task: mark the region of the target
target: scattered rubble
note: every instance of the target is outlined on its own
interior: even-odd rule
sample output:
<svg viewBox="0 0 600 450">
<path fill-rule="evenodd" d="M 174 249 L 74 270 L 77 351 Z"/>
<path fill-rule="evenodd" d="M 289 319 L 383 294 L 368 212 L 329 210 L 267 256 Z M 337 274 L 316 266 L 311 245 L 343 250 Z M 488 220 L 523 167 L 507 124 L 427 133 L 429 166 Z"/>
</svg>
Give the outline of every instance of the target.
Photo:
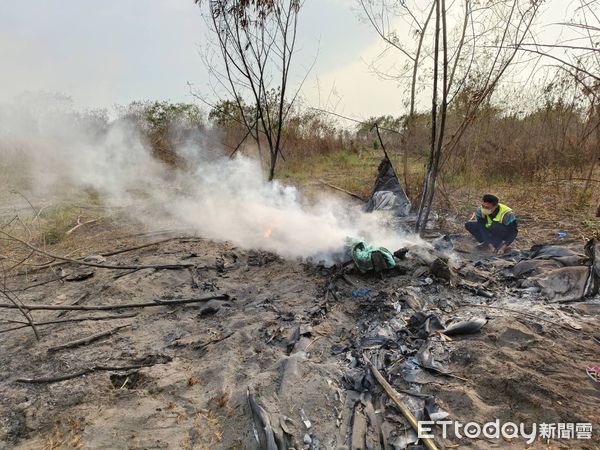
<svg viewBox="0 0 600 450">
<path fill-rule="evenodd" d="M 55 275 L 41 271 L 35 281 L 22 275 L 7 281 L 39 328 L 40 343 L 16 308 L 6 309 L 1 331 L 0 372 L 4 401 L 0 407 L 0 448 L 43 448 L 46 437 L 55 432 L 77 437 L 84 447 L 219 448 L 316 449 L 320 448 L 387 449 L 416 448 L 488 448 L 522 444 L 517 440 L 470 439 L 450 433 L 444 440 L 438 427 L 433 427 L 434 440 L 417 439 L 415 420 L 455 420 L 483 423 L 495 419 L 520 423 L 598 423 L 598 384 L 590 378 L 599 356 L 598 322 L 596 242 L 588 244 L 585 255 L 555 247 L 541 247 L 500 257 L 452 252 L 452 238 L 431 246 L 396 250 L 395 265 L 375 273 L 358 270 L 353 261 L 329 267 L 305 261 L 287 261 L 271 254 L 203 240 L 165 240 L 154 246 L 131 243 L 137 250 L 82 261 L 94 261 L 93 275 L 70 283 L 42 283 Z M 565 306 L 553 303 L 565 293 L 546 299 L 548 270 L 560 271 L 576 268 L 592 279 L 592 290 L 579 291 Z M 76 273 L 77 263 L 69 260 L 64 266 L 65 273 Z M 145 267 L 118 278 L 123 267 Z M 552 445 L 572 446 L 573 440 L 554 439 Z M 589 445 L 600 444 L 596 433 Z M 183 259 L 193 266 L 180 266 Z"/>
</svg>

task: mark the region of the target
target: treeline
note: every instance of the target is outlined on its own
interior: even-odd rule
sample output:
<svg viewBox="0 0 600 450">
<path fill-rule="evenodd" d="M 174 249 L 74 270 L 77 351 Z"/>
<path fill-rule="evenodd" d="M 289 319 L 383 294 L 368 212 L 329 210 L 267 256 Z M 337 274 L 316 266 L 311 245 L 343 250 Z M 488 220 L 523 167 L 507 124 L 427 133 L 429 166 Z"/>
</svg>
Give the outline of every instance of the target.
<svg viewBox="0 0 600 450">
<path fill-rule="evenodd" d="M 598 111 L 584 111 L 559 101 L 551 102 L 527 114 L 510 113 L 493 106 L 482 107 L 474 121 L 465 132 L 458 145 L 444 155 L 442 174 L 447 179 L 477 179 L 486 178 L 492 181 L 545 181 L 553 179 L 585 178 L 592 172 L 600 141 L 600 132 Z M 311 109 L 291 108 L 283 128 L 282 152 L 284 164 L 305 163 L 316 156 L 342 152 L 356 153 L 380 147 L 372 128 L 375 123 L 379 125 L 385 145 L 397 164 L 397 174 L 402 175 L 404 151 L 408 156 L 408 184 L 418 183 L 430 143 L 431 124 L 429 114 L 422 113 L 415 116 L 410 137 L 403 133 L 405 117 L 384 116 L 371 118 L 361 123 L 350 122 L 324 112 Z M 142 133 L 158 158 L 169 164 L 177 164 L 177 148 L 183 145 L 220 146 L 227 154 L 248 153 L 266 158 L 257 142 L 248 135 L 247 127 L 230 102 L 223 102 L 207 113 L 195 104 L 160 102 L 136 102 L 119 109 L 119 118 L 133 121 Z M 448 112 L 448 129 L 452 130 L 462 122 L 464 113 L 459 101 Z"/>
</svg>

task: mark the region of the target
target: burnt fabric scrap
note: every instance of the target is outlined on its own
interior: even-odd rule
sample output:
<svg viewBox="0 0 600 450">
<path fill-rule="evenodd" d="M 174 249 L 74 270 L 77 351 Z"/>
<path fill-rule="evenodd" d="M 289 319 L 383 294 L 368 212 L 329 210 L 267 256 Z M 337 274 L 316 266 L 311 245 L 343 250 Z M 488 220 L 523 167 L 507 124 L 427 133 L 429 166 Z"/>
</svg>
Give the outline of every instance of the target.
<svg viewBox="0 0 600 450">
<path fill-rule="evenodd" d="M 362 240 L 356 239 L 348 239 L 346 245 L 346 250 L 358 269 L 362 272 L 366 272 L 377 269 L 380 269 L 382 264 L 384 265 L 383 269 L 390 269 L 396 266 L 395 260 L 391 252 L 387 249 L 383 247 L 375 247 Z"/>
<path fill-rule="evenodd" d="M 531 252 L 534 259 L 524 260 L 516 264 L 512 270 L 514 276 L 528 278 L 521 283 L 521 287 L 539 287 L 544 297 L 553 302 L 567 302 L 595 296 L 600 291 L 600 262 L 598 258 L 600 244 L 593 238 L 585 245 L 585 256 L 566 248 L 557 246 L 535 246 Z"/>
</svg>

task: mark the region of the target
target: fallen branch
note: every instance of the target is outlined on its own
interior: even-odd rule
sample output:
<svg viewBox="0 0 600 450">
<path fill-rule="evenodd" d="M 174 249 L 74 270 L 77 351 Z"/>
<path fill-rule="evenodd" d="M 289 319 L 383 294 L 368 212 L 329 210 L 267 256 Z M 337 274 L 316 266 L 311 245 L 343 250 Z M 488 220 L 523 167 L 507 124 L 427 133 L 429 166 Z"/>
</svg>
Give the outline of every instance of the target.
<svg viewBox="0 0 600 450">
<path fill-rule="evenodd" d="M 67 233 L 64 234 L 69 235 L 75 231 L 75 230 L 84 225 L 93 223 L 98 221 L 98 219 L 95 219 L 84 222 L 81 222 L 81 216 L 78 216 L 77 220 L 77 224 L 66 232 Z"/>
<path fill-rule="evenodd" d="M 167 264 L 153 265 L 114 265 L 94 263 L 87 262 L 80 260 L 58 256 L 37 248 L 22 239 L 15 237 L 1 230 L 0 232 L 9 238 L 18 241 L 32 250 L 48 257 L 58 259 L 70 263 L 92 267 L 110 269 L 128 270 L 137 269 L 164 269 L 171 270 L 182 269 L 195 266 L 193 263 Z"/>
<path fill-rule="evenodd" d="M 122 249 L 103 253 L 99 253 L 100 256 L 107 257 L 141 249 L 152 246 L 171 241 L 176 240 L 186 239 L 190 239 L 190 237 L 173 237 L 157 241 L 132 247 Z M 72 261 L 63 260 L 58 262 L 53 261 L 27 270 L 27 273 L 32 273 L 49 268 L 67 264 Z M 76 259 L 78 261 L 82 260 L 86 258 L 90 255 Z M 17 275 L 22 275 L 25 273 L 21 273 Z"/>
<path fill-rule="evenodd" d="M 27 261 L 28 259 L 32 257 L 35 252 L 33 251 L 31 251 L 28 255 L 17 262 L 12 266 L 7 269 L 6 270 L 7 273 L 11 272 L 11 271 Z M 13 261 L 14 261 L 14 259 L 10 259 Z"/>
<path fill-rule="evenodd" d="M 29 205 L 33 211 L 34 215 L 34 217 L 37 217 L 39 214 L 35 207 L 33 205 L 30 201 L 24 194 L 19 191 L 15 189 L 11 189 L 10 193 L 15 194 L 17 194 L 23 198 Z"/>
<path fill-rule="evenodd" d="M 127 272 L 121 273 L 118 274 L 113 277 L 113 280 L 116 280 L 129 275 L 137 272 L 142 269 L 134 269 L 132 270 Z"/>
<path fill-rule="evenodd" d="M 160 235 L 188 232 L 190 230 L 184 229 L 167 229 L 163 230 L 157 230 L 132 234 L 118 236 L 116 239 L 125 239 L 139 237 L 159 236 Z"/>
<path fill-rule="evenodd" d="M 207 342 L 200 345 L 196 347 L 193 348 L 196 350 L 201 350 L 209 346 L 210 345 L 221 342 L 227 339 L 232 336 L 235 332 L 236 331 L 225 334 L 221 337 Z"/>
<path fill-rule="evenodd" d="M 32 220 L 32 223 L 36 221 L 40 216 L 42 211 L 48 207 L 48 205 L 47 205 L 40 207 L 36 214 Z"/>
<path fill-rule="evenodd" d="M 215 299 L 216 300 L 230 300 L 230 296 L 226 294 L 206 297 L 195 299 L 173 300 L 168 301 L 156 300 L 154 302 L 117 305 L 84 306 L 68 305 L 63 306 L 59 305 L 28 305 L 24 304 L 20 307 L 26 310 L 46 310 L 69 311 L 75 310 L 86 311 L 99 311 L 154 307 L 177 305 L 204 302 Z M 19 307 L 12 304 L 0 304 L 0 308 L 5 308 L 14 309 Z"/>
<path fill-rule="evenodd" d="M 71 305 L 72 306 L 80 305 L 81 303 L 90 299 L 97 296 L 106 290 L 112 285 L 109 284 L 102 284 L 99 288 L 94 294 L 92 291 L 87 291 L 75 300 Z M 63 310 L 58 315 L 59 318 L 69 313 Z"/>
<path fill-rule="evenodd" d="M 8 305 L 9 308 L 13 308 L 18 309 L 25 318 L 32 329 L 35 335 L 37 341 L 41 340 L 40 339 L 36 326 L 30 313 L 30 311 L 26 310 L 17 298 L 13 298 L 12 295 L 9 295 L 7 290 L 0 288 L 0 292 L 12 303 Z"/>
<path fill-rule="evenodd" d="M 364 202 L 366 201 L 365 199 L 358 195 L 352 192 L 346 190 L 342 188 L 329 183 L 321 179 L 320 182 L 325 185 L 334 189 L 342 192 Z"/>
<path fill-rule="evenodd" d="M 14 221 L 18 218 L 18 215 L 15 215 L 12 219 L 1 226 L 0 229 L 6 228 L 6 227 L 10 226 L 13 222 Z"/>
<path fill-rule="evenodd" d="M 132 314 L 122 315 L 94 316 L 92 316 L 73 318 L 61 319 L 35 323 L 36 327 L 44 326 L 54 324 L 67 323 L 74 322 L 93 321 L 114 320 L 130 318 L 137 317 L 137 312 Z M 7 323 L 17 323 L 21 325 L 6 329 L 0 330 L 0 334 L 3 333 L 29 327 L 30 325 L 26 322 L 12 320 Z"/>
<path fill-rule="evenodd" d="M 68 275 L 65 275 L 54 278 L 30 285 L 20 289 L 21 292 L 32 288 L 37 287 L 51 283 L 57 281 L 61 281 L 68 277 Z"/>
<path fill-rule="evenodd" d="M 48 348 L 47 352 L 54 352 L 65 349 L 70 348 L 74 348 L 79 346 L 86 345 L 100 339 L 111 335 L 123 329 L 131 326 L 131 323 L 126 325 L 122 325 L 103 332 L 102 332 L 63 344 Z"/>
<path fill-rule="evenodd" d="M 108 252 L 100 253 L 101 256 L 107 257 L 128 252 L 137 250 L 164 243 L 176 240 L 186 239 L 190 239 L 190 237 L 173 237 L 167 238 L 161 240 L 126 248 L 112 251 Z"/>
<path fill-rule="evenodd" d="M 395 390 L 387 381 L 364 353 L 363 356 L 364 359 L 371 370 L 374 376 L 397 406 L 413 428 L 418 434 L 419 428 L 417 420 L 410 410 L 402 401 L 399 394 Z M 420 438 L 429 450 L 436 450 L 438 449 L 434 441 L 428 438 Z"/>
<path fill-rule="evenodd" d="M 59 382 L 75 378 L 86 375 L 90 373 L 101 371 L 125 371 L 139 369 L 152 366 L 156 364 L 160 364 L 162 362 L 157 362 L 153 363 L 149 363 L 126 366 L 95 366 L 88 368 L 69 374 L 54 377 L 32 378 L 33 379 L 23 378 L 17 379 L 14 381 L 21 383 L 25 383 L 38 384 Z"/>
</svg>

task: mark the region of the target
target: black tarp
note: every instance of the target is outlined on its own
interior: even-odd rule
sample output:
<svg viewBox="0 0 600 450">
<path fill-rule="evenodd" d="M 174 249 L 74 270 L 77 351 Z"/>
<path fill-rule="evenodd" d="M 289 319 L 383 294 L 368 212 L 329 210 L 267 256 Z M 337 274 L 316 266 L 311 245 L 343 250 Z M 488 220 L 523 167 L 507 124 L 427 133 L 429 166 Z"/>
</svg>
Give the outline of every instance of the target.
<svg viewBox="0 0 600 450">
<path fill-rule="evenodd" d="M 366 205 L 366 211 L 370 212 L 378 210 L 386 210 L 394 212 L 397 216 L 406 217 L 409 213 L 411 208 L 411 204 L 400 184 L 391 162 L 386 154 L 382 160 L 378 168 L 378 174 L 375 182 L 373 191 Z"/>
</svg>

